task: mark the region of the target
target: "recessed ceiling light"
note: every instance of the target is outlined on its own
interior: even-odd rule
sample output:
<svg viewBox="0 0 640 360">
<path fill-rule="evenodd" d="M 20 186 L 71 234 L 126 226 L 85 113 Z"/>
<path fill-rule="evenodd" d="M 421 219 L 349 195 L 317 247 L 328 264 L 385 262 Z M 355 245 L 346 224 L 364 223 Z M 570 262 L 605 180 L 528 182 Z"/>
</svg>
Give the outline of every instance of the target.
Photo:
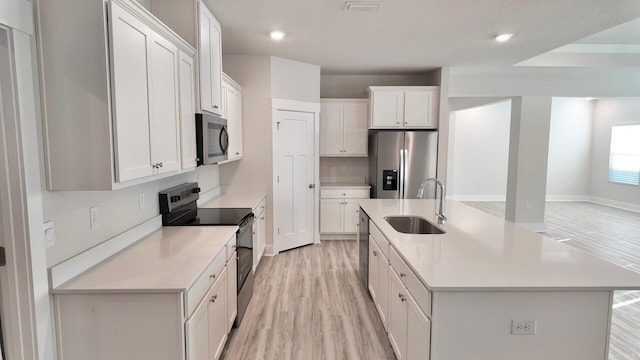
<svg viewBox="0 0 640 360">
<path fill-rule="evenodd" d="M 284 38 L 285 34 L 284 32 L 280 31 L 272 31 L 270 34 L 270 35 L 272 39 L 278 41 L 276 40 L 281 40 Z"/>
<path fill-rule="evenodd" d="M 369 3 L 354 1 L 346 1 L 345 5 L 345 9 L 347 10 L 354 11 L 372 11 L 372 12 L 376 11 L 380 8 L 380 4 L 376 3 Z"/>
<path fill-rule="evenodd" d="M 495 40 L 499 42 L 505 42 L 512 38 L 514 35 L 515 34 L 507 33 L 502 33 L 504 34 L 500 34 L 495 37 Z"/>
</svg>

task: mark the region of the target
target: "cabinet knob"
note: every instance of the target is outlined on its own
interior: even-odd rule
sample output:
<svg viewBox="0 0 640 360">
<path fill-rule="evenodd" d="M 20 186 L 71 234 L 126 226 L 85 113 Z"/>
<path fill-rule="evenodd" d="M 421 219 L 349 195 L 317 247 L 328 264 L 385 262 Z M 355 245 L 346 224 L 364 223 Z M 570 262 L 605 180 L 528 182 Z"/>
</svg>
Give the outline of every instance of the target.
<svg viewBox="0 0 640 360">
<path fill-rule="evenodd" d="M 401 301 L 404 302 L 406 301 L 406 298 L 403 294 L 399 293 L 398 295 Z"/>
<path fill-rule="evenodd" d="M 237 152 L 234 154 L 238 155 L 241 153 Z"/>
<path fill-rule="evenodd" d="M 211 274 L 210 277 L 211 279 L 215 279 L 216 278 L 216 274 L 214 273 L 215 274 Z"/>
<path fill-rule="evenodd" d="M 378 254 L 374 249 L 373 254 L 374 256 L 378 256 Z"/>
<path fill-rule="evenodd" d="M 210 302 L 212 302 L 212 303 L 216 301 L 217 297 L 217 295 L 218 294 L 214 295 L 211 297 Z"/>
<path fill-rule="evenodd" d="M 161 162 L 157 165 L 159 165 L 159 167 L 163 167 L 163 163 Z"/>
<path fill-rule="evenodd" d="M 213 105 L 213 106 L 214 109 L 218 109 L 219 108 L 218 105 Z"/>
<path fill-rule="evenodd" d="M 406 274 L 402 272 L 400 274 L 401 279 L 402 278 L 406 277 Z"/>
<path fill-rule="evenodd" d="M 261 220 L 264 220 L 266 218 L 263 216 L 262 215 Z"/>
</svg>

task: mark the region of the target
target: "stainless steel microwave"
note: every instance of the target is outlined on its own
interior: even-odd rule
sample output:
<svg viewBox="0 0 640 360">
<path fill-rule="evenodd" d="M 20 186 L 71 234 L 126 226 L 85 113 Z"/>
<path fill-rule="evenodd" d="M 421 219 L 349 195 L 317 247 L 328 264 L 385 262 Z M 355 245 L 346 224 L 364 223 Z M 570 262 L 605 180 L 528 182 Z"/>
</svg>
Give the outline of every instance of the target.
<svg viewBox="0 0 640 360">
<path fill-rule="evenodd" d="M 229 138 L 227 128 L 227 120 L 215 115 L 206 113 L 196 113 L 196 135 L 197 155 L 198 159 L 197 166 L 203 165 L 214 164 L 228 159 L 227 151 L 229 144 Z"/>
</svg>

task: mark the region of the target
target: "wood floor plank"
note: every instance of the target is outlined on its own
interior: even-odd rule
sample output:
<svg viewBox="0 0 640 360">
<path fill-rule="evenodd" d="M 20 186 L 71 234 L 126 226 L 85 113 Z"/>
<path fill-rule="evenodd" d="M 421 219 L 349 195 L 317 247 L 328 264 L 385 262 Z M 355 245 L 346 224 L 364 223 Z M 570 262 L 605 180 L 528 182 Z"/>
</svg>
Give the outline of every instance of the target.
<svg viewBox="0 0 640 360">
<path fill-rule="evenodd" d="M 367 291 L 361 283 L 358 274 L 358 254 L 356 240 L 343 241 L 325 241 L 318 245 L 312 245 L 285 252 L 273 257 L 264 257 L 256 273 L 254 293 L 241 325 L 232 331 L 221 358 L 231 360 L 272 359 L 347 360 L 377 360 L 396 359 L 385 331 Z"/>
<path fill-rule="evenodd" d="M 588 202 L 546 202 L 545 217 L 546 235 L 564 243 L 584 250 L 603 259 L 636 272 L 640 273 L 640 213 L 633 212 Z M 640 291 L 616 291 L 614 295 L 609 360 L 640 360 Z M 467 204 L 504 219 L 505 202 L 465 202 Z"/>
</svg>

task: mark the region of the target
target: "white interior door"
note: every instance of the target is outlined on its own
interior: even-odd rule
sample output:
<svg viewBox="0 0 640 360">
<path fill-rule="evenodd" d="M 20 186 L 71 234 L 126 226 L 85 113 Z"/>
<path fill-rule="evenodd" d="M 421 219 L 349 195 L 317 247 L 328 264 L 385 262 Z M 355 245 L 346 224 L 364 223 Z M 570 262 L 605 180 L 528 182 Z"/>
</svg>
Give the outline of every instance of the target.
<svg viewBox="0 0 640 360">
<path fill-rule="evenodd" d="M 314 188 L 310 186 L 314 181 L 314 114 L 310 113 L 278 110 L 275 116 L 276 122 L 274 140 L 274 223 L 275 233 L 274 250 L 277 252 L 313 243 L 314 219 Z"/>
</svg>

